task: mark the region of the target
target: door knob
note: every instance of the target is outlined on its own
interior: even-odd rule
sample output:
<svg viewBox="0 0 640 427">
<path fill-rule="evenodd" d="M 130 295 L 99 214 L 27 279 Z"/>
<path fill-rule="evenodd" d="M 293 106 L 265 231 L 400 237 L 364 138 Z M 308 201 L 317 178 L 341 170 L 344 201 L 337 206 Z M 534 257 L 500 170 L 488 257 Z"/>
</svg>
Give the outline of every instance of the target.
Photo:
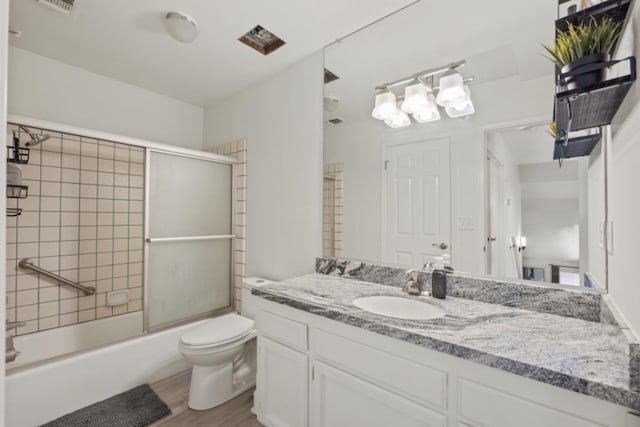
<svg viewBox="0 0 640 427">
<path fill-rule="evenodd" d="M 449 247 L 448 246 L 446 243 L 442 242 L 443 243 L 435 243 L 431 246 L 438 247 L 443 250 L 445 250 Z"/>
<path fill-rule="evenodd" d="M 491 242 L 496 241 L 496 237 L 488 237 L 487 241 Z"/>
</svg>

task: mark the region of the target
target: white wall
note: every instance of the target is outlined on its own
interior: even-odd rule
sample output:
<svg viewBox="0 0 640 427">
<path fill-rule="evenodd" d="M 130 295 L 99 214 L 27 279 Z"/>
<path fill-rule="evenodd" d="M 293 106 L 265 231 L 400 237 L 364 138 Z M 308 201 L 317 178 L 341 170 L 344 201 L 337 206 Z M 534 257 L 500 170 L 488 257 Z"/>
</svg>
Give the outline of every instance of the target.
<svg viewBox="0 0 640 427">
<path fill-rule="evenodd" d="M 319 52 L 289 68 L 252 86 L 230 98 L 205 110 L 204 132 L 205 146 L 209 147 L 242 138 L 247 138 L 247 212 L 246 275 L 251 276 L 262 276 L 272 279 L 281 279 L 314 271 L 314 257 L 322 255 L 322 138 L 323 54 Z"/>
<path fill-rule="evenodd" d="M 7 65 L 9 0 L 0 0 L 0 123 L 6 123 L 7 108 Z M 4 261 L 0 264 L 0 295 L 6 295 L 6 251 L 6 215 L 0 215 L 0 259 Z M 6 162 L 0 162 L 0 178 L 3 182 L 0 185 L 0 212 L 5 212 L 6 206 Z M 3 358 L 0 364 L 0 413 L 5 415 L 5 363 Z M 6 310 L 6 298 L 0 298 L 0 325 L 5 324 Z M 6 139 L 7 131 L 5 126 L 0 126 L 0 146 L 6 146 L 8 142 Z M 0 354 L 5 354 L 5 341 L 0 339 Z M 0 414 L 0 423 L 0 427 L 4 426 L 4 416 Z"/>
<path fill-rule="evenodd" d="M 613 224 L 613 254 L 609 258 L 609 291 L 612 299 L 636 334 L 640 337 L 640 271 L 638 267 L 638 243 L 640 239 L 640 197 L 638 197 L 638 185 L 640 178 L 640 83 L 636 81 L 626 98 L 612 125 L 612 137 L 608 168 L 609 174 L 609 218 Z M 629 13 L 631 20 L 628 31 L 621 42 L 621 57 L 631 53 L 640 59 L 640 1 L 635 1 Z"/>
<path fill-rule="evenodd" d="M 607 143 L 607 136 L 605 135 L 602 140 L 603 142 L 596 147 L 588 159 L 587 172 L 588 177 L 587 180 L 588 184 L 586 200 L 588 213 L 587 224 L 588 268 L 581 264 L 581 267 L 590 274 L 592 280 L 602 289 L 606 288 L 607 278 L 606 252 L 604 248 L 604 242 L 601 242 L 601 227 L 605 220 L 606 210 L 606 194 L 605 165 L 602 147 Z"/>
<path fill-rule="evenodd" d="M 203 140 L 203 109 L 156 93 L 47 58 L 12 46 L 9 50 L 9 89 L 8 112 L 64 124 L 195 149 L 201 149 Z"/>
<path fill-rule="evenodd" d="M 520 174 L 522 185 L 522 232 L 527 238 L 527 247 L 524 254 L 525 266 L 543 268 L 549 272 L 549 264 L 554 264 L 579 267 L 580 254 L 580 207 L 579 160 L 566 160 L 561 169 L 556 162 L 520 165 Z M 545 274 L 545 281 L 551 281 L 550 274 Z"/>
</svg>

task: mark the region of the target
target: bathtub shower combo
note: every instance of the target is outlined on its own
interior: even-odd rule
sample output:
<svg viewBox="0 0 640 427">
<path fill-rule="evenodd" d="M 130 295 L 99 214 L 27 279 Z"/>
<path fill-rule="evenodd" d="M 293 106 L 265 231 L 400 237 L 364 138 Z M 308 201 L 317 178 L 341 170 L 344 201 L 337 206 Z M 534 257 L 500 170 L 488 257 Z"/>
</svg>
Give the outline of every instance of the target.
<svg viewBox="0 0 640 427">
<path fill-rule="evenodd" d="M 7 352 L 7 423 L 18 426 L 41 423 L 144 382 L 154 381 L 190 367 L 180 353 L 203 373 L 192 383 L 192 408 L 203 409 L 254 383 L 255 361 L 246 353 L 255 334 L 252 321 L 232 313 L 234 309 L 235 179 L 235 158 L 143 141 L 21 117 L 10 117 L 10 140 L 16 144 L 8 147 L 8 163 L 15 174 L 8 177 L 7 224 L 7 335 L 7 348 L 16 352 Z M 213 377 L 224 377 L 230 390 L 221 392 L 214 402 L 207 398 Z M 210 367 L 225 358 L 223 371 Z M 38 401 L 39 411 L 29 411 L 27 405 Z"/>
</svg>

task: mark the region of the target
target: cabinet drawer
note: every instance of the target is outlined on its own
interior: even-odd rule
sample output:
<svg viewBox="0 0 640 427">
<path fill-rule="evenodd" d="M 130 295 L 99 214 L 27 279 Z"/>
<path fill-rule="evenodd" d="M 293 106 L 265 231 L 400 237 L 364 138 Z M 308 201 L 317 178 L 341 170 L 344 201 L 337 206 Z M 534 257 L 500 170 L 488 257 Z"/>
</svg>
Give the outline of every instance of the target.
<svg viewBox="0 0 640 427">
<path fill-rule="evenodd" d="M 515 395 L 504 392 L 461 378 L 458 383 L 459 391 L 459 401 L 458 406 L 459 414 L 469 420 L 469 424 L 474 426 L 507 427 L 517 426 L 522 427 L 601 427 L 601 425 L 542 405 Z"/>
<path fill-rule="evenodd" d="M 308 347 L 307 332 L 307 325 L 302 323 L 285 318 L 266 311 L 260 311 L 256 316 L 256 328 L 259 334 L 270 338 L 276 341 L 302 351 L 306 351 Z"/>
<path fill-rule="evenodd" d="M 315 330 L 312 337 L 313 343 L 313 350 L 317 357 L 356 375 L 393 391 L 398 394 L 419 402 L 425 402 L 440 408 L 447 408 L 447 374 L 444 372 L 344 338 L 332 334 L 321 330 Z"/>
</svg>

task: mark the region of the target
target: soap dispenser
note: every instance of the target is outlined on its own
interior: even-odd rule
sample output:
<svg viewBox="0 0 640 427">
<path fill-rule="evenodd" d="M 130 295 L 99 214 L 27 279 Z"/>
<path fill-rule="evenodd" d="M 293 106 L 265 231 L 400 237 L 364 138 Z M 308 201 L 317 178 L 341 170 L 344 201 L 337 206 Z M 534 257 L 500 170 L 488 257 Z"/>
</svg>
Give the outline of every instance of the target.
<svg viewBox="0 0 640 427">
<path fill-rule="evenodd" d="M 446 295 L 446 275 L 445 268 L 443 264 L 443 257 L 435 257 L 434 268 L 432 275 L 432 297 L 440 299 L 445 299 Z"/>
</svg>

